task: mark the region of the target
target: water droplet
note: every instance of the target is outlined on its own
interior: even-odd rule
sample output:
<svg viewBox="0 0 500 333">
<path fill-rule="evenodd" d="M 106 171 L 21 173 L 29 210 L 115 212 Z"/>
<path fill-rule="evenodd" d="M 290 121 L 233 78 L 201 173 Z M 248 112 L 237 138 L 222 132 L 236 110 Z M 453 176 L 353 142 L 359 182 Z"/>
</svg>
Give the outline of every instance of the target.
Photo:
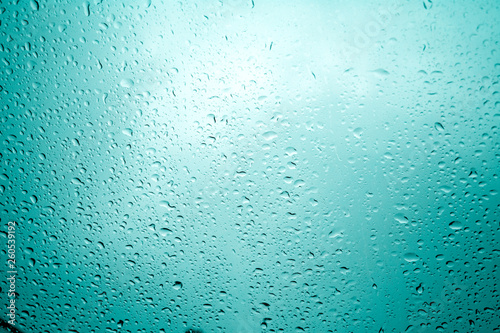
<svg viewBox="0 0 500 333">
<path fill-rule="evenodd" d="M 134 85 L 134 81 L 131 79 L 122 79 L 120 83 L 121 86 L 127 88 L 132 88 Z"/>
<path fill-rule="evenodd" d="M 374 70 L 371 72 L 377 75 L 382 77 L 390 75 L 388 74 L 390 73 L 386 70 L 381 68 Z"/>
<path fill-rule="evenodd" d="M 440 122 L 436 122 L 434 125 L 435 129 L 438 131 L 444 131 L 444 127 Z"/>
<path fill-rule="evenodd" d="M 394 217 L 396 221 L 398 221 L 400 223 L 408 223 L 408 218 L 402 213 L 396 213 Z"/>
<path fill-rule="evenodd" d="M 90 8 L 90 2 L 86 1 L 84 1 L 83 4 L 82 4 L 85 16 L 89 17 L 91 13 Z"/>
<path fill-rule="evenodd" d="M 454 221 L 450 223 L 449 226 L 452 230 L 459 230 L 463 228 L 463 224 L 461 222 L 457 221 Z"/>
<path fill-rule="evenodd" d="M 272 131 L 268 131 L 264 133 L 263 136 L 266 141 L 274 140 L 278 136 L 276 132 Z"/>
<path fill-rule="evenodd" d="M 39 3 L 35 0 L 30 0 L 30 5 L 32 9 L 33 10 L 38 11 L 39 9 Z"/>
<path fill-rule="evenodd" d="M 133 130 L 129 128 L 126 128 L 122 130 L 122 133 L 125 135 L 130 137 L 133 136 Z"/>
<path fill-rule="evenodd" d="M 161 236 L 167 236 L 168 234 L 172 234 L 172 231 L 170 229 L 166 228 L 160 228 L 159 232 Z"/>
<path fill-rule="evenodd" d="M 409 252 L 405 254 L 404 255 L 404 260 L 408 262 L 415 262 L 419 260 L 419 258 L 417 254 L 413 252 Z"/>
<path fill-rule="evenodd" d="M 356 138 L 360 139 L 363 132 L 363 129 L 361 127 L 357 127 L 359 128 L 354 129 L 353 134 Z"/>
</svg>

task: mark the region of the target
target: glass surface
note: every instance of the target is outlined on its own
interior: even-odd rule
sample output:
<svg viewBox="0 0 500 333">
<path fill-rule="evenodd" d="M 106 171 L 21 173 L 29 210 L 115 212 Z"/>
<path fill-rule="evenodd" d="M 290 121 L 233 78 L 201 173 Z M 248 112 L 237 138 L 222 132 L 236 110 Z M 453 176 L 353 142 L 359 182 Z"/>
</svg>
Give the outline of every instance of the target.
<svg viewBox="0 0 500 333">
<path fill-rule="evenodd" d="M 9 320 L 7 305 L 15 298 L 15 326 L 22 332 L 205 332 L 251 333 L 260 332 L 499 332 L 500 200 L 499 79 L 500 1 L 340 1 L 272 0 L 170 1 L 146 0 L 125 2 L 105 0 L 73 1 L 11 0 L 0 3 L 0 130 L 1 135 L 0 168 L 2 264 L 1 290 L 2 320 Z M 8 239 L 15 229 L 15 297 L 9 297 Z"/>
</svg>

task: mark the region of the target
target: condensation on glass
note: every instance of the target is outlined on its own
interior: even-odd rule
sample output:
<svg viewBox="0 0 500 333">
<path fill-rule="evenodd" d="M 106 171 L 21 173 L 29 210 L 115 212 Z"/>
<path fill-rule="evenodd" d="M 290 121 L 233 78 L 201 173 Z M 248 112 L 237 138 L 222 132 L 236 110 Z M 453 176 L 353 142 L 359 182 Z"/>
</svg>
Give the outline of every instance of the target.
<svg viewBox="0 0 500 333">
<path fill-rule="evenodd" d="M 17 327 L 24 332 L 480 332 L 499 331 L 499 144 L 500 8 L 497 1 L 264 1 L 260 0 L 182 1 L 9 1 L 0 4 L 1 192 L 3 254 L 7 255 L 6 221 L 17 221 Z M 2 304 L 7 305 L 7 280 L 2 276 Z"/>
</svg>

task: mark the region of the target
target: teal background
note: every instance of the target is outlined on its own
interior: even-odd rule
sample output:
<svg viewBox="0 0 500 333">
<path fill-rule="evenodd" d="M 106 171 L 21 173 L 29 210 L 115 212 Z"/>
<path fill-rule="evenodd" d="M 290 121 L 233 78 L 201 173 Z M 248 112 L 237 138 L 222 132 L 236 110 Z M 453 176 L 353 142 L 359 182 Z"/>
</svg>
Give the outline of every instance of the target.
<svg viewBox="0 0 500 333">
<path fill-rule="evenodd" d="M 2 242 L 6 244 L 7 221 L 17 221 L 18 327 L 25 332 L 183 332 L 190 327 L 215 332 L 499 332 L 500 171 L 499 34 L 500 3 L 496 1 L 253 1 L 240 0 L 218 1 L 29 1 L 3 1 L 0 6 L 1 186 Z M 6 280 L 2 277 L 2 308 L 7 307 Z M 6 245 L 2 247 L 2 262 L 6 260 Z"/>
</svg>

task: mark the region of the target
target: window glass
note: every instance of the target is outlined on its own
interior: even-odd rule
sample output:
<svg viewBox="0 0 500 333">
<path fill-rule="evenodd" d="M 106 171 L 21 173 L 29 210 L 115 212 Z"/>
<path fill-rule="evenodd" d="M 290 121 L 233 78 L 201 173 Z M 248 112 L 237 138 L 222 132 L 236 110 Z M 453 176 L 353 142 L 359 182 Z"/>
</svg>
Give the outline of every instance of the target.
<svg viewBox="0 0 500 333">
<path fill-rule="evenodd" d="M 499 216 L 500 110 L 499 3 L 495 1 L 319 1 L 294 0 L 126 1 L 93 0 L 79 1 L 8 0 L 0 4 L 0 97 L 2 246 L 2 302 L 4 309 L 15 299 L 15 327 L 24 332 L 384 332 L 490 332 L 499 331 Z M 9 297 L 11 269 L 7 266 L 9 234 L 15 235 L 15 297 Z M 8 322 L 9 310 L 0 315 Z"/>
</svg>

